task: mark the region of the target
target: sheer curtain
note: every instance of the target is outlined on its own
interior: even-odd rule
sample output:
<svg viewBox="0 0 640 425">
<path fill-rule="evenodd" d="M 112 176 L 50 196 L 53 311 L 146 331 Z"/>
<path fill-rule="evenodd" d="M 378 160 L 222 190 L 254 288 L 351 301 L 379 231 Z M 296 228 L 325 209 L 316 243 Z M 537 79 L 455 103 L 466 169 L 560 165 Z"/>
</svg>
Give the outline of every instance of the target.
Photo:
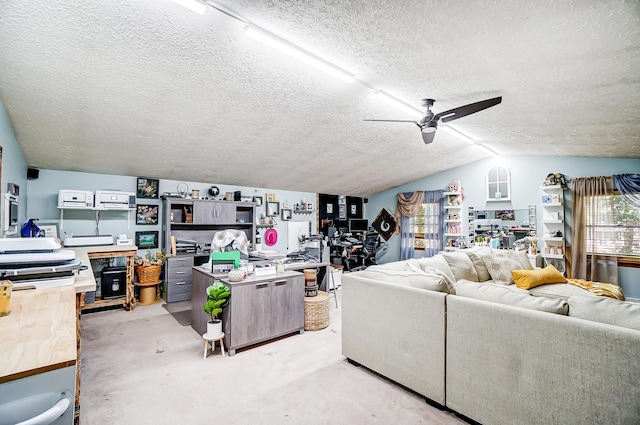
<svg viewBox="0 0 640 425">
<path fill-rule="evenodd" d="M 443 215 L 444 191 L 442 190 L 425 191 L 425 208 L 423 212 L 424 225 L 420 233 L 424 233 L 425 245 L 425 257 L 430 257 L 443 250 L 443 224 L 442 219 Z"/>
<path fill-rule="evenodd" d="M 400 260 L 411 258 L 414 256 L 414 248 L 415 226 L 411 222 L 413 217 L 415 224 L 415 218 L 420 208 L 422 203 L 424 203 L 425 191 L 419 191 L 417 192 L 407 192 L 398 194 L 398 200 L 396 212 L 396 222 L 400 224 L 401 243 L 400 250 Z"/>
<path fill-rule="evenodd" d="M 608 255 L 598 253 L 605 252 L 610 248 L 602 244 L 608 239 L 598 237 L 599 231 L 598 226 L 607 225 L 613 222 L 613 184 L 611 177 L 598 176 L 594 177 L 576 178 L 571 180 L 573 200 L 573 207 L 571 213 L 571 221 L 572 225 L 571 234 L 571 273 L 573 278 L 612 283 L 617 284 L 617 258 L 614 254 Z M 588 259 L 588 254 L 591 254 L 591 260 Z"/>
</svg>

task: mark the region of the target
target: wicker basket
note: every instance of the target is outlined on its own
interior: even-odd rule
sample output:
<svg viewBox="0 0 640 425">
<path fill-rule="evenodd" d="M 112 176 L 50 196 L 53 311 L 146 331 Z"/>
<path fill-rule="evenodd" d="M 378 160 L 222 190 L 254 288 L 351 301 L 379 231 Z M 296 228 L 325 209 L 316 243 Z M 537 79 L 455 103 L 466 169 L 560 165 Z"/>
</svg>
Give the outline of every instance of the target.
<svg viewBox="0 0 640 425">
<path fill-rule="evenodd" d="M 305 317 L 304 324 L 304 330 L 312 331 L 326 328 L 329 324 L 330 298 L 329 294 L 323 291 L 319 291 L 316 297 L 304 297 L 304 313 Z"/>
<path fill-rule="evenodd" d="M 138 281 L 141 283 L 146 284 L 158 282 L 161 274 L 162 266 L 157 265 L 153 266 L 136 266 L 136 272 L 138 277 Z"/>
</svg>

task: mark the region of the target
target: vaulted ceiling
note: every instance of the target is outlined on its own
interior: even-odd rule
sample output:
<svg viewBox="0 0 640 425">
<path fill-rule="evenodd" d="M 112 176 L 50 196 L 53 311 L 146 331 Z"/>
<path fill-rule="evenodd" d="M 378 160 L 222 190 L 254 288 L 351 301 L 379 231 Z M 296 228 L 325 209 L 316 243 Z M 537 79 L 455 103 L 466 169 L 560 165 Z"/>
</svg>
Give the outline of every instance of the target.
<svg viewBox="0 0 640 425">
<path fill-rule="evenodd" d="M 0 0 L 0 94 L 29 167 L 153 177 L 190 181 L 365 196 L 486 157 L 487 152 L 439 129 L 432 144 L 424 145 L 418 127 L 410 123 L 363 122 L 367 119 L 415 119 L 374 96 L 377 89 L 420 109 L 422 98 L 435 98 L 434 112 L 502 95 L 502 104 L 451 123 L 453 127 L 501 154 L 640 158 L 640 5 L 638 1 L 538 1 L 484 0 L 472 2 L 441 0 L 360 1 L 222 0 L 212 3 L 202 17 L 168 0 L 52 0 L 48 1 Z M 247 23 L 268 31 L 352 73 L 357 81 L 347 84 L 245 36 Z"/>
</svg>

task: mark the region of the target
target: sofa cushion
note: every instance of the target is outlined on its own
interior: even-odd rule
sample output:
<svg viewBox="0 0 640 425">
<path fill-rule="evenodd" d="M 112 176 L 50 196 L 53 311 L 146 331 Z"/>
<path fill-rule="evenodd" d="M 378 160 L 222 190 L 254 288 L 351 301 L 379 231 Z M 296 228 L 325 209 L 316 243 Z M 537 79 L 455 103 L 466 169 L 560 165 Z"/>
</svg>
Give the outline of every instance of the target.
<svg viewBox="0 0 640 425">
<path fill-rule="evenodd" d="M 441 254 L 437 254 L 431 257 L 425 257 L 417 259 L 418 264 L 423 270 L 427 271 L 430 269 L 435 269 L 439 270 L 444 273 L 448 277 L 451 282 L 455 282 L 456 279 L 447 262 Z"/>
<path fill-rule="evenodd" d="M 518 307 L 563 315 L 567 315 L 569 307 L 567 301 L 561 298 L 555 299 L 544 297 L 539 297 L 531 296 L 527 291 L 511 286 L 506 286 L 498 284 L 479 283 L 461 280 L 456 283 L 456 295 Z"/>
<path fill-rule="evenodd" d="M 573 296 L 568 299 L 569 307 L 569 316 L 638 330 L 640 331 L 640 304 L 621 301 L 607 297 L 595 296 Z"/>
<path fill-rule="evenodd" d="M 473 252 L 465 252 L 469 256 L 477 273 L 479 282 L 484 282 L 490 280 L 491 276 L 482 258 L 482 257 L 487 255 L 491 255 L 490 249 L 487 251 L 482 250 Z"/>
<path fill-rule="evenodd" d="M 368 266 L 367 270 L 390 270 L 405 271 L 407 268 L 407 260 L 400 261 L 395 261 L 387 263 Z"/>
<path fill-rule="evenodd" d="M 423 273 L 429 276 L 440 277 L 447 286 L 447 292 L 455 295 L 455 281 L 449 278 L 447 274 L 438 269 L 431 267 L 425 266 L 424 269 L 415 264 L 411 262 L 407 262 L 407 270 L 416 272 L 417 273 Z"/>
<path fill-rule="evenodd" d="M 545 284 L 554 283 L 566 283 L 567 281 L 565 277 L 550 263 L 548 266 L 542 269 L 528 270 L 511 270 L 511 274 L 516 285 L 518 287 L 522 289 L 528 289 Z"/>
<path fill-rule="evenodd" d="M 461 252 L 451 252 L 449 253 L 443 253 L 442 256 L 445 259 L 452 271 L 456 281 L 464 279 L 478 282 L 478 275 L 472 261 L 467 253 Z"/>
<path fill-rule="evenodd" d="M 368 268 L 363 271 L 359 272 L 360 276 L 371 279 L 394 284 L 435 291 L 446 293 L 450 293 L 445 279 L 435 274 L 428 274 L 421 270 L 418 272 L 411 270 L 384 270 L 378 269 L 372 270 Z M 404 267 L 410 267 L 406 265 Z"/>
<path fill-rule="evenodd" d="M 514 283 L 514 281 L 510 271 L 515 269 L 520 270 L 531 270 L 533 269 L 524 251 L 517 251 L 505 250 L 504 253 L 495 253 L 491 255 L 482 256 L 482 259 L 486 266 L 493 281 L 498 284 L 508 285 Z"/>
<path fill-rule="evenodd" d="M 529 292 L 534 295 L 548 295 L 559 296 L 563 297 L 568 298 L 575 295 L 588 296 L 598 296 L 587 290 L 581 288 L 577 286 L 566 283 L 552 283 L 542 285 L 529 289 Z"/>
</svg>

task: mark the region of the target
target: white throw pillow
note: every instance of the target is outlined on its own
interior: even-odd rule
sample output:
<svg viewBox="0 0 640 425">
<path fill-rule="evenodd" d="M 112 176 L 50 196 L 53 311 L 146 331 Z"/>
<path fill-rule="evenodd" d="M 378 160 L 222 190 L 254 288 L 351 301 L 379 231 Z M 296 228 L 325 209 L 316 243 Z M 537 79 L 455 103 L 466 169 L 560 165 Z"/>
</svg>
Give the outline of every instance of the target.
<svg viewBox="0 0 640 425">
<path fill-rule="evenodd" d="M 478 282 L 478 274 L 474 265 L 467 253 L 461 252 L 452 252 L 450 253 L 443 253 L 442 255 L 447 262 L 453 273 L 456 280 L 464 279 Z"/>
</svg>

